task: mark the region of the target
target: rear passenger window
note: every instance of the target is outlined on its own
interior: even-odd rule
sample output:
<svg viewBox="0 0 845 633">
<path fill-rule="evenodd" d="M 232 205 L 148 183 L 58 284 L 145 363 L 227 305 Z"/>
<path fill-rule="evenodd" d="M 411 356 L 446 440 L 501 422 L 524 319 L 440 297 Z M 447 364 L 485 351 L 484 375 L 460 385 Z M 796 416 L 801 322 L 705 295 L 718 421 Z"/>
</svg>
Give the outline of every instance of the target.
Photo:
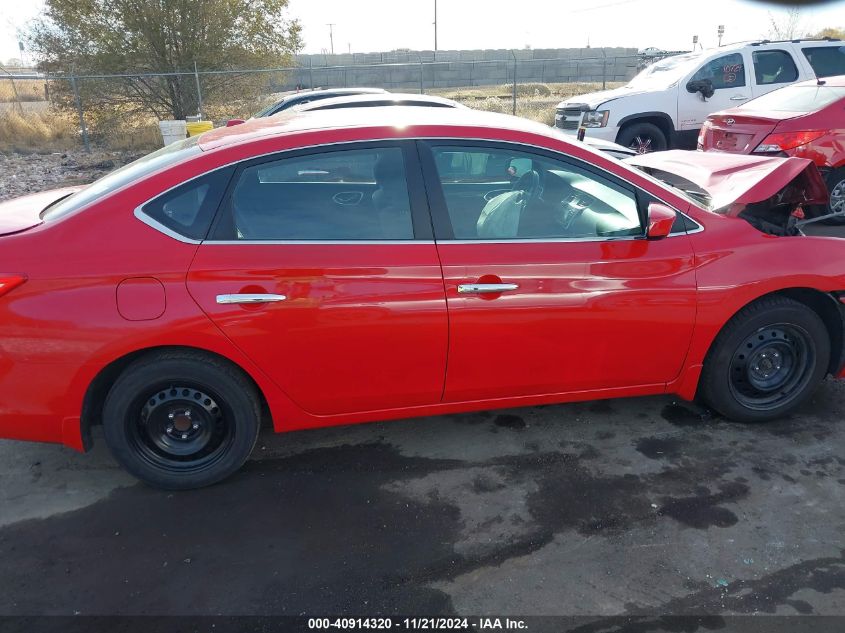
<svg viewBox="0 0 845 633">
<path fill-rule="evenodd" d="M 813 69 L 817 77 L 821 78 L 826 77 L 845 74 L 845 46 L 839 45 L 834 46 L 823 46 L 802 48 L 802 51 Z"/>
<path fill-rule="evenodd" d="M 199 241 L 206 237 L 215 213 L 231 176 L 233 170 L 228 168 L 214 171 L 183 184 L 161 195 L 141 207 L 144 214 L 178 235 Z"/>
<path fill-rule="evenodd" d="M 752 56 L 754 65 L 755 78 L 757 85 L 765 85 L 795 82 L 798 77 L 798 71 L 790 54 L 781 50 L 770 50 L 766 51 L 755 51 Z"/>
<path fill-rule="evenodd" d="M 714 89 L 719 89 L 741 87 L 746 86 L 744 62 L 741 53 L 734 53 L 716 58 L 708 62 L 696 72 L 691 81 L 710 80 Z"/>
<path fill-rule="evenodd" d="M 402 149 L 386 148 L 336 151 L 282 159 L 249 166 L 241 171 L 233 188 L 229 205 L 228 225 L 217 231 L 217 238 L 249 240 L 394 240 L 413 239 L 412 219 Z"/>
</svg>

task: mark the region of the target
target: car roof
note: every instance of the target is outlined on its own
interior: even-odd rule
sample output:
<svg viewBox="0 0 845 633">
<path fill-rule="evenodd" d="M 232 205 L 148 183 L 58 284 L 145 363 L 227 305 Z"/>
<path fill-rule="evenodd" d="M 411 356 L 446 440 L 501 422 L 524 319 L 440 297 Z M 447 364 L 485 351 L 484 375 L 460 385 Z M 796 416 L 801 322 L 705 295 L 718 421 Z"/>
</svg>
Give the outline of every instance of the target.
<svg viewBox="0 0 845 633">
<path fill-rule="evenodd" d="M 411 105 L 416 104 L 441 106 L 446 107 L 466 107 L 453 100 L 433 95 L 406 93 L 383 93 L 381 94 L 359 94 L 336 97 L 310 102 L 296 107 L 301 111 L 324 109 L 343 106 L 352 107 L 358 105 L 365 106 L 369 104 L 381 102 L 411 102 L 409 103 L 395 103 L 395 105 Z M 393 104 L 385 103 L 384 108 Z"/>
<path fill-rule="evenodd" d="M 335 95 L 339 96 L 346 95 L 373 94 L 384 94 L 388 91 L 382 88 L 344 88 L 314 89 L 304 90 L 284 96 L 278 103 L 283 103 L 312 97 L 316 95 L 324 96 L 324 98 L 331 98 L 324 95 Z"/>
<path fill-rule="evenodd" d="M 288 136 L 337 129 L 391 129 L 390 137 L 397 138 L 413 137 L 413 128 L 423 127 L 464 128 L 457 136 L 471 139 L 472 133 L 465 128 L 492 129 L 535 134 L 566 141 L 565 136 L 546 125 L 519 117 L 464 108 L 437 108 L 393 106 L 375 108 L 347 108 L 311 111 L 287 111 L 271 117 L 251 119 L 243 124 L 231 127 L 221 127 L 202 134 L 198 143 L 201 149 L 205 151 L 251 142 L 275 136 Z M 443 134 L 449 136 L 448 131 L 444 129 Z"/>
</svg>

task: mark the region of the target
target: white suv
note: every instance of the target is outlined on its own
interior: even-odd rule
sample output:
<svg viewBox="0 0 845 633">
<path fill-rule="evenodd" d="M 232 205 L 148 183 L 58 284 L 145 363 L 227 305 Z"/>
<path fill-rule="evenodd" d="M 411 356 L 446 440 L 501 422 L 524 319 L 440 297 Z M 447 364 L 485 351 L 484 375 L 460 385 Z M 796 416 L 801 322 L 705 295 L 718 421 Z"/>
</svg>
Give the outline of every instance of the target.
<svg viewBox="0 0 845 633">
<path fill-rule="evenodd" d="M 557 105 L 555 127 L 575 135 L 580 129 L 587 136 L 615 142 L 642 153 L 672 147 L 694 147 L 699 129 L 709 114 L 734 106 L 786 85 L 812 78 L 845 74 L 845 42 L 825 38 L 771 42 L 767 41 L 736 44 L 669 57 L 649 65 L 624 87 L 574 97 Z"/>
</svg>

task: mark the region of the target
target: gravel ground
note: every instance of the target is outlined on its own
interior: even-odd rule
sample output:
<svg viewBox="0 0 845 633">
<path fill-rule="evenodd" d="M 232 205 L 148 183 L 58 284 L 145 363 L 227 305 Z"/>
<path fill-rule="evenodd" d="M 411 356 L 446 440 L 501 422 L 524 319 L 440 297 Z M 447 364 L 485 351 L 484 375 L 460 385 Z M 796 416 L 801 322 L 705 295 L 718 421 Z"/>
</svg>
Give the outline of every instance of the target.
<svg viewBox="0 0 845 633">
<path fill-rule="evenodd" d="M 86 184 L 137 158 L 142 154 L 117 151 L 104 151 L 96 150 L 89 154 L 82 150 L 73 150 L 61 153 L 41 154 L 0 154 L 0 201 L 31 193 L 69 185 Z"/>
</svg>

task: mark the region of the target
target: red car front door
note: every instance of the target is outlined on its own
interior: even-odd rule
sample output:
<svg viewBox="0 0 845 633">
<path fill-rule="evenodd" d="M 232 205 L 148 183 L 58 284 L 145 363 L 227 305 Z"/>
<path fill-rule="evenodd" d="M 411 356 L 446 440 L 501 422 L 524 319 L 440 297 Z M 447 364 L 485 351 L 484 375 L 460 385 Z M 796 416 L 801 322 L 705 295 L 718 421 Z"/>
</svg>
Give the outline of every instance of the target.
<svg viewBox="0 0 845 633">
<path fill-rule="evenodd" d="M 435 223 L 439 254 L 443 268 L 450 323 L 449 363 L 444 398 L 450 401 L 547 394 L 663 384 L 678 376 L 689 344 L 696 314 L 696 289 L 693 254 L 684 227 L 688 220 L 679 215 L 677 232 L 661 241 L 643 239 L 642 217 L 643 194 L 621 180 L 583 165 L 514 145 L 442 142 L 420 143 Z M 511 186 L 511 192 L 501 192 L 503 178 Z"/>
<path fill-rule="evenodd" d="M 242 165 L 237 170 L 211 239 L 201 245 L 188 275 L 188 289 L 206 313 L 299 407 L 312 414 L 327 415 L 437 403 L 444 385 L 448 334 L 444 289 L 413 144 L 383 143 L 283 154 Z"/>
</svg>

